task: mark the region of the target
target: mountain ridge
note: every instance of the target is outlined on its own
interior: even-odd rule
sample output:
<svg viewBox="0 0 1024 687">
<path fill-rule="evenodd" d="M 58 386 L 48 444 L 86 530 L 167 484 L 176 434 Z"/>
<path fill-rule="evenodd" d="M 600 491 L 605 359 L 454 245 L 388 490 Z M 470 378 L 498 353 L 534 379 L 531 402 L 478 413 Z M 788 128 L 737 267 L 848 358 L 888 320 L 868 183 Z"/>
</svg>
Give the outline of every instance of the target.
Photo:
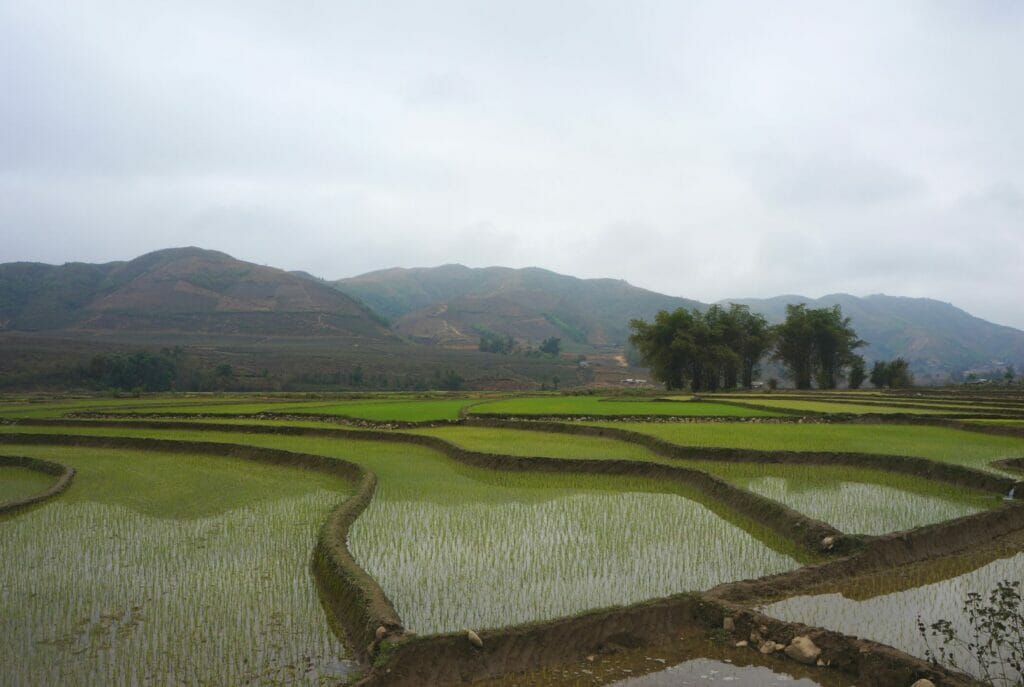
<svg viewBox="0 0 1024 687">
<path fill-rule="evenodd" d="M 560 337 L 566 352 L 618 356 L 628 340 L 630 318 L 652 319 L 659 310 L 710 307 L 699 301 L 657 293 L 618 279 L 582 279 L 540 268 L 470 267 L 457 264 L 412 268 L 388 268 L 334 281 L 238 260 L 225 253 L 185 246 L 152 252 L 130 260 L 96 264 L 72 262 L 57 266 L 30 262 L 0 263 L 0 332 L 63 332 L 72 337 L 116 333 L 145 335 L 151 340 L 189 335 L 192 339 L 225 334 L 249 337 L 341 338 L 350 342 L 387 342 L 408 347 L 407 341 L 442 348 L 476 350 L 482 334 L 510 335 L 523 346 L 536 346 L 547 337 Z M 744 304 L 773 322 L 782 321 L 787 303 L 805 303 L 814 308 L 840 305 L 868 346 L 861 351 L 869 361 L 904 356 L 922 381 L 939 382 L 969 371 L 991 370 L 1011 364 L 1024 370 L 1024 331 L 992 323 L 936 299 L 871 294 L 863 297 L 838 292 L 815 298 L 793 294 L 764 298 L 732 298 L 718 302 Z"/>
</svg>

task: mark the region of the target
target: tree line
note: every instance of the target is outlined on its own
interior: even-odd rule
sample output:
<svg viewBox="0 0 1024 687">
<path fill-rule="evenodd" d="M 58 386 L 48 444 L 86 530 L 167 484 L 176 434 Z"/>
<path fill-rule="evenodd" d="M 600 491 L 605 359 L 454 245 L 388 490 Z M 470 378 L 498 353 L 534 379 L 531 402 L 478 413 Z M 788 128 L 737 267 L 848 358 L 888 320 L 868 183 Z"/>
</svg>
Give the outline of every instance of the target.
<svg viewBox="0 0 1024 687">
<path fill-rule="evenodd" d="M 838 305 L 829 308 L 809 309 L 803 304 L 787 305 L 785 322 L 771 327 L 762 315 L 751 312 L 747 305 L 732 304 L 727 308 L 715 304 L 704 311 L 679 309 L 672 312 L 660 311 L 651 323 L 636 318 L 630 322 L 630 342 L 654 376 L 670 390 L 689 387 L 694 391 L 714 391 L 722 388 L 751 387 L 765 356 L 780 362 L 797 389 L 834 389 L 846 378 L 851 388 L 858 388 L 867 378 L 864 359 L 854 351 L 866 343 L 859 338 Z M 907 363 L 898 357 L 892 362 L 877 361 L 870 378 L 878 386 L 909 386 L 912 381 Z"/>
</svg>

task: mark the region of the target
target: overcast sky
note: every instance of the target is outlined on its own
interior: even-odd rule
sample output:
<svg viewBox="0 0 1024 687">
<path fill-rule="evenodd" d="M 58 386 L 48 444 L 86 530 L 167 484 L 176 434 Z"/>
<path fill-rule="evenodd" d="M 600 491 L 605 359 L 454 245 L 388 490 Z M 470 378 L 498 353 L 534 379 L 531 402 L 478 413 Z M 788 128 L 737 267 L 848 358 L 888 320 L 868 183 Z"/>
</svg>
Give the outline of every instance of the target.
<svg viewBox="0 0 1024 687">
<path fill-rule="evenodd" d="M 104 262 L 181 244 L 215 248 L 243 259 L 335 278 L 392 266 L 443 264 L 538 266 L 582 277 L 616 277 L 662 292 L 704 300 L 797 293 L 815 297 L 837 291 L 935 297 L 1000 323 L 1024 327 L 1024 2 L 573 2 L 422 2 L 108 1 L 0 0 L 0 261 Z"/>
</svg>

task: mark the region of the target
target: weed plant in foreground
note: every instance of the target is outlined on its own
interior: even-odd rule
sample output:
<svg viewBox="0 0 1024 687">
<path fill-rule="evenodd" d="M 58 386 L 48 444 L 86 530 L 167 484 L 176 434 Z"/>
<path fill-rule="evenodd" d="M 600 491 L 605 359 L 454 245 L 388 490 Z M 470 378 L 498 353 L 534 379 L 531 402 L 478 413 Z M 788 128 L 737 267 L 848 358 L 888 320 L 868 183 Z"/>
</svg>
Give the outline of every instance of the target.
<svg viewBox="0 0 1024 687">
<path fill-rule="evenodd" d="M 47 458 L 77 467 L 76 483 L 60 498 L 18 515 L 0 519 L 0 563 L 4 569 L 0 593 L 0 658 L 6 685 L 334 684 L 350 667 L 345 652 L 328 628 L 308 566 L 319 525 L 345 496 L 345 484 L 319 473 L 216 457 L 18 446 L 18 453 Z"/>
<path fill-rule="evenodd" d="M 772 617 L 823 627 L 885 643 L 924 659 L 927 646 L 917 627 L 918 615 L 926 625 L 940 619 L 949 619 L 960 636 L 969 636 L 971 629 L 969 621 L 962 613 L 963 600 L 969 591 L 985 595 L 1002 579 L 1020 580 L 1024 566 L 1024 552 L 1005 558 L 993 561 L 977 569 L 939 581 L 928 580 L 927 571 L 919 571 L 922 580 L 905 579 L 901 581 L 900 590 L 888 592 L 871 588 L 871 580 L 866 581 L 864 589 L 858 590 L 856 586 L 844 589 L 844 593 L 834 593 L 792 597 L 760 609 Z M 965 667 L 971 664 L 969 657 L 961 652 L 957 654 L 957 662 Z M 932 566 L 942 565 L 933 561 Z"/>
</svg>

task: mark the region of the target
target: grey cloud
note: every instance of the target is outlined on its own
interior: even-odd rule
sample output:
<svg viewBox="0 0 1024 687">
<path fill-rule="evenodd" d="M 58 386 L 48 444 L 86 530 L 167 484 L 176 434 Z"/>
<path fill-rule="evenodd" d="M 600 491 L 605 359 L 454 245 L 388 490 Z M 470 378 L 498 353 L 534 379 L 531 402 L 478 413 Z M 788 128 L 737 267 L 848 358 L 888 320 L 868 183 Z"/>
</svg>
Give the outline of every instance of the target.
<svg viewBox="0 0 1024 687">
<path fill-rule="evenodd" d="M 0 260 L 119 260 L 168 245 L 201 244 L 259 262 L 336 277 L 388 266 L 442 263 L 536 265 L 582 276 L 611 276 L 677 295 L 713 300 L 729 296 L 846 291 L 928 295 L 961 304 L 998 321 L 1024 327 L 1024 313 L 1011 295 L 1024 292 L 1021 190 L 1024 186 L 1024 93 L 1016 87 L 1024 37 L 1024 10 L 1012 3 L 839 3 L 659 2 L 476 3 L 467 1 L 285 4 L 269 0 L 132 3 L 115 0 L 0 4 Z"/>
</svg>

